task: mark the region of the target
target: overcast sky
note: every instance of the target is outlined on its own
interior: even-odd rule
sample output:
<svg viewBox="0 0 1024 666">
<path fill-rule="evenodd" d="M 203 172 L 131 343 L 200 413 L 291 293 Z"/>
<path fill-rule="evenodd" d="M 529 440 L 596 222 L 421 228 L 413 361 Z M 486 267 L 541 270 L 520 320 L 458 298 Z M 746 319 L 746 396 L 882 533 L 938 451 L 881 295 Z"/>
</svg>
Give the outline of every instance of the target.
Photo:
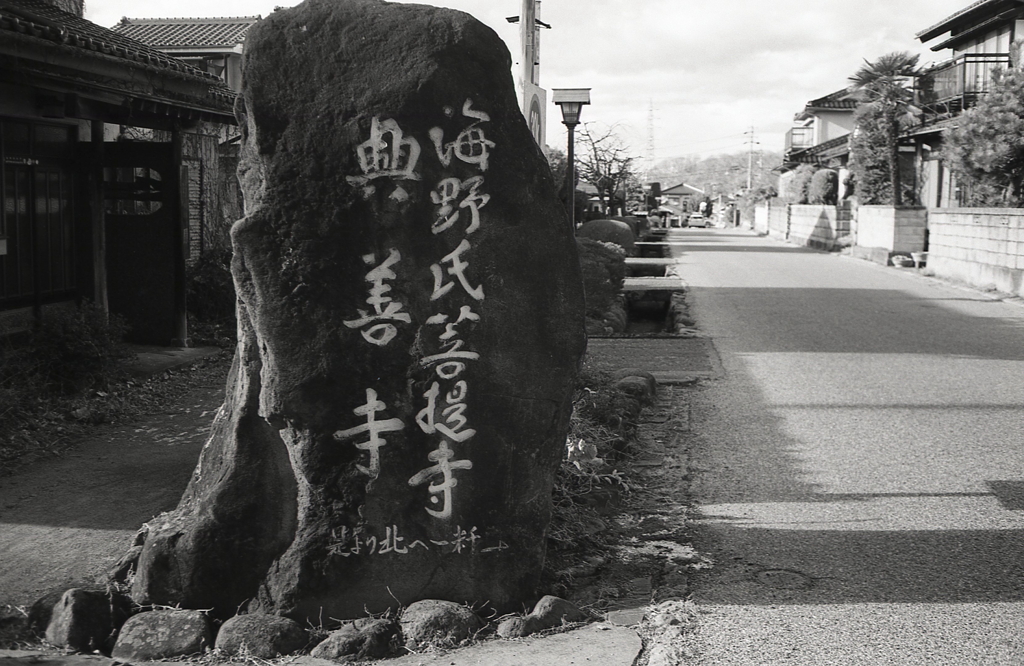
<svg viewBox="0 0 1024 666">
<path fill-rule="evenodd" d="M 543 88 L 592 87 L 592 105 L 584 109 L 582 120 L 617 126 L 638 157 L 647 157 L 649 138 L 649 108 L 653 105 L 654 154 L 657 160 L 690 154 L 708 155 L 746 151 L 744 133 L 752 129 L 763 149 L 781 151 L 786 130 L 807 101 L 841 89 L 862 61 L 902 49 L 922 54 L 922 63 L 945 58 L 917 42 L 914 35 L 973 2 L 969 0 L 542 0 L 541 19 L 553 27 L 542 31 L 540 82 Z M 178 0 L 171 2 L 129 0 L 87 0 L 85 17 L 105 27 L 113 26 L 121 17 L 216 16 L 268 15 L 276 6 L 297 4 L 291 0 Z M 430 4 L 468 11 L 496 31 L 518 61 L 518 28 L 504 19 L 519 14 L 522 0 L 438 0 Z M 565 132 L 557 106 L 548 109 L 548 143 L 559 148 L 565 146 Z"/>
</svg>

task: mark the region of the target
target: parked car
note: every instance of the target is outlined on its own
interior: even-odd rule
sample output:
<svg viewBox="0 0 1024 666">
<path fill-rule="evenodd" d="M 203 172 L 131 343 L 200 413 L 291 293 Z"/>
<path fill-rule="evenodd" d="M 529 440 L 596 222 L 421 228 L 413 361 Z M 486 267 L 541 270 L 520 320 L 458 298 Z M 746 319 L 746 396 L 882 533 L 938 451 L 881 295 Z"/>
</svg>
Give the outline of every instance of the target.
<svg viewBox="0 0 1024 666">
<path fill-rule="evenodd" d="M 686 226 L 691 227 L 699 227 L 706 228 L 708 225 L 708 220 L 702 214 L 698 213 L 693 213 L 688 217 Z"/>
</svg>

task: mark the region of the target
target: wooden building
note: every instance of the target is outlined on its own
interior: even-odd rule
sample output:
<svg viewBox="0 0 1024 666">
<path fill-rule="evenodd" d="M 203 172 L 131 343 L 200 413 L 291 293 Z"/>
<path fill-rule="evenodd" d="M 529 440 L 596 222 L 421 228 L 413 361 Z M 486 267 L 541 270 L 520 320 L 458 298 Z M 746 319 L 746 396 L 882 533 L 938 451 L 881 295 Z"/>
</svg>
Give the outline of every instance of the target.
<svg viewBox="0 0 1024 666">
<path fill-rule="evenodd" d="M 190 245 L 188 215 L 188 181 L 183 156 L 184 148 L 202 127 L 236 123 L 232 112 L 235 93 L 217 77 L 143 44 L 83 19 L 81 0 L 4 0 L 0 5 L 0 324 L 0 332 L 18 331 L 45 317 L 47 309 L 87 299 L 127 320 L 132 342 L 184 346 L 188 345 L 185 270 Z M 125 128 L 149 133 L 151 141 L 125 141 Z"/>
</svg>

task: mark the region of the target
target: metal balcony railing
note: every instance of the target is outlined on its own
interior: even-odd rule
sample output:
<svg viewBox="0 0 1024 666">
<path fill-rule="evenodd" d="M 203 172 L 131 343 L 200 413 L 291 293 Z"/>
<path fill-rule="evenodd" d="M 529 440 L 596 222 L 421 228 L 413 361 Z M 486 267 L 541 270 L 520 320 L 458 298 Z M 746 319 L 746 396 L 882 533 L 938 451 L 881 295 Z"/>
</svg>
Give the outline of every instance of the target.
<svg viewBox="0 0 1024 666">
<path fill-rule="evenodd" d="M 814 133 L 812 127 L 794 127 L 787 132 L 785 138 L 785 152 L 787 153 L 793 150 L 797 150 L 812 147 L 814 144 Z"/>
<path fill-rule="evenodd" d="M 915 84 L 917 102 L 919 106 L 933 109 L 939 106 L 944 106 L 951 111 L 960 111 L 974 105 L 978 99 L 990 90 L 994 70 L 1009 67 L 1011 57 L 1006 52 L 996 54 L 963 54 L 933 67 L 917 78 Z"/>
</svg>

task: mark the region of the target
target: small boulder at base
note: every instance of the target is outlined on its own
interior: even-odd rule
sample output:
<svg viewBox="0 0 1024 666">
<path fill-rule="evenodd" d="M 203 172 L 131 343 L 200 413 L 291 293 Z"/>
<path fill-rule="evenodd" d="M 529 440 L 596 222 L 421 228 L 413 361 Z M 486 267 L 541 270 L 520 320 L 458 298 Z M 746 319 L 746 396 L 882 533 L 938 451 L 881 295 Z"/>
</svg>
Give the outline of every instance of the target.
<svg viewBox="0 0 1024 666">
<path fill-rule="evenodd" d="M 484 626 L 483 621 L 471 610 L 463 605 L 452 602 L 439 600 L 423 600 L 410 605 L 401 615 L 400 622 L 403 636 L 406 647 L 413 649 L 434 646 L 449 647 L 457 645 L 471 637 Z"/>
<path fill-rule="evenodd" d="M 589 615 L 567 600 L 551 595 L 546 595 L 537 602 L 530 614 L 508 618 L 501 622 L 497 629 L 497 634 L 503 638 L 518 638 L 527 636 L 540 631 L 560 626 L 566 623 L 586 622 L 591 619 Z"/>
<path fill-rule="evenodd" d="M 546 595 L 538 601 L 530 615 L 541 620 L 547 629 L 566 623 L 588 622 L 590 616 L 574 604 L 557 596 Z"/>
<path fill-rule="evenodd" d="M 55 646 L 83 652 L 100 651 L 108 654 L 120 627 L 130 614 L 130 605 L 124 597 L 112 592 L 79 588 L 66 590 L 54 607 L 45 633 L 46 641 Z"/>
<path fill-rule="evenodd" d="M 619 380 L 629 378 L 640 378 L 644 379 L 647 385 L 648 392 L 653 396 L 657 396 L 658 382 L 654 375 L 650 372 L 639 368 L 625 368 L 613 372 L 611 376 L 613 380 Z"/>
<path fill-rule="evenodd" d="M 34 602 L 30 608 L 28 614 L 28 628 L 33 631 L 39 634 L 44 634 L 48 627 L 55 607 L 61 600 L 64 593 L 68 590 L 65 588 L 51 590 Z"/>
<path fill-rule="evenodd" d="M 158 610 L 136 614 L 123 625 L 111 655 L 115 658 L 130 661 L 158 660 L 195 654 L 213 647 L 213 635 L 207 615 L 199 611 L 183 610 Z"/>
<path fill-rule="evenodd" d="M 391 639 L 398 633 L 398 625 L 394 620 L 368 618 L 343 625 L 340 629 L 334 631 L 311 651 L 310 656 L 330 660 L 341 660 L 347 656 L 359 660 L 383 658 L 390 652 Z"/>
<path fill-rule="evenodd" d="M 530 615 L 524 616 L 515 616 L 504 619 L 499 624 L 496 630 L 497 635 L 502 638 L 508 639 L 521 638 L 546 629 L 541 619 Z"/>
<path fill-rule="evenodd" d="M 258 614 L 239 615 L 227 620 L 220 629 L 217 635 L 215 647 L 229 655 L 244 653 L 258 658 L 267 659 L 290 654 L 305 648 L 309 640 L 308 632 L 295 621 L 280 616 L 256 613 Z"/>
<path fill-rule="evenodd" d="M 653 389 L 651 383 L 647 378 L 640 376 L 633 375 L 620 378 L 614 381 L 611 386 L 614 389 L 625 393 L 639 401 L 645 406 L 653 404 L 657 395 L 656 388 L 656 382 Z"/>
</svg>

